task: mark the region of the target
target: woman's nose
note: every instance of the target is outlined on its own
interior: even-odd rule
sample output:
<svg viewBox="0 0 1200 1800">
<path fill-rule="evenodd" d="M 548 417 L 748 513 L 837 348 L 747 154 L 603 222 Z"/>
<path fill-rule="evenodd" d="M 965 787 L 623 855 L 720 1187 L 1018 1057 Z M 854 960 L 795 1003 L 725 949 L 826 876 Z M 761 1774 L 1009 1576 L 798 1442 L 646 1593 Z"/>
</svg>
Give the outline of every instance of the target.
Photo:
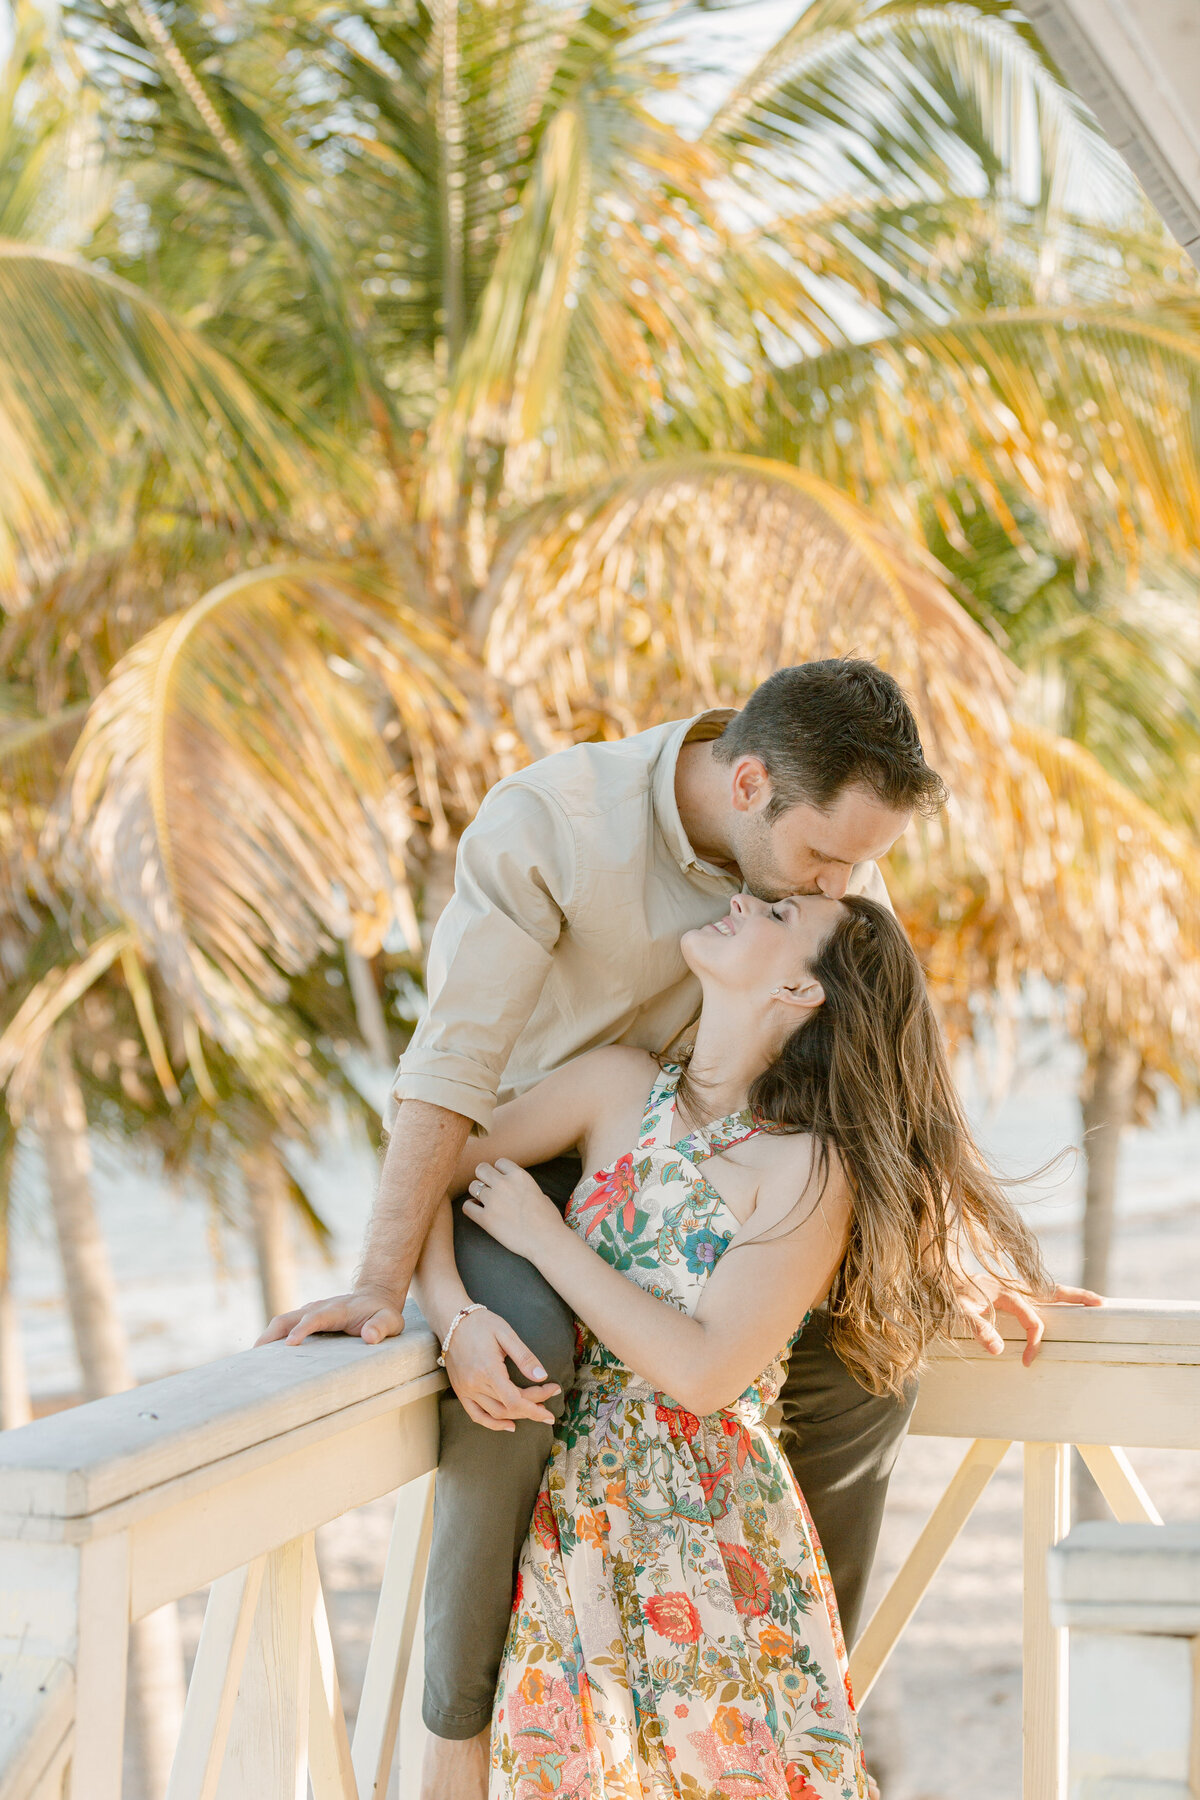
<svg viewBox="0 0 1200 1800">
<path fill-rule="evenodd" d="M 731 910 L 736 913 L 741 914 L 748 912 L 747 896 L 740 894 L 734 894 L 731 898 Z"/>
</svg>

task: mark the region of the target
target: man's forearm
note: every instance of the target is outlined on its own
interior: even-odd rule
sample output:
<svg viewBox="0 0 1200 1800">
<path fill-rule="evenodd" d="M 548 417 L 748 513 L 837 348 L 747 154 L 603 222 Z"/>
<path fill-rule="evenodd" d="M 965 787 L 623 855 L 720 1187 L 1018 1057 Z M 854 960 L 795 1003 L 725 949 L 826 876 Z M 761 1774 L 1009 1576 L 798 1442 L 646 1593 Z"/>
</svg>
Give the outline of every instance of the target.
<svg viewBox="0 0 1200 1800">
<path fill-rule="evenodd" d="M 422 1100 L 405 1100 L 398 1109 L 385 1156 L 376 1201 L 366 1235 L 356 1286 L 381 1290 L 402 1303 L 437 1208 L 446 1193 L 471 1126 L 470 1119 Z"/>
</svg>

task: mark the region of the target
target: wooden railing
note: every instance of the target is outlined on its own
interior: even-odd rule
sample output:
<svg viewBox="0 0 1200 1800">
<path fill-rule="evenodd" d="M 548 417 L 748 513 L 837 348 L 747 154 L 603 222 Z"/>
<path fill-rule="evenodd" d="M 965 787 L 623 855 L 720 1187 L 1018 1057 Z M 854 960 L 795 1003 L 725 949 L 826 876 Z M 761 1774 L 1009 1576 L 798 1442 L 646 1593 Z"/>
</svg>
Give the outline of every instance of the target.
<svg viewBox="0 0 1200 1800">
<path fill-rule="evenodd" d="M 441 1376 L 432 1338 L 416 1318 L 404 1337 L 373 1348 L 339 1337 L 253 1350 L 0 1436 L 0 1800 L 119 1800 L 129 1623 L 211 1582 L 169 1793 L 171 1800 L 305 1800 L 309 1780 L 315 1800 L 384 1800 L 399 1743 L 402 1794 L 415 1795 L 419 1742 L 419 1601 L 427 1552 Z M 1041 1357 L 1026 1371 L 1012 1349 L 998 1362 L 969 1346 L 947 1346 L 932 1359 L 913 1421 L 914 1432 L 972 1439 L 960 1466 L 854 1651 L 853 1674 L 863 1701 L 935 1572 L 1011 1441 L 1025 1445 L 1024 1800 L 1066 1800 L 1066 1633 L 1051 1620 L 1045 1561 L 1068 1524 L 1069 1445 L 1077 1444 L 1119 1519 L 1157 1519 L 1119 1445 L 1200 1448 L 1200 1307 L 1113 1303 L 1100 1310 L 1053 1309 Z M 348 1739 L 312 1541 L 316 1526 L 397 1489 L 399 1499 L 352 1744 Z"/>
<path fill-rule="evenodd" d="M 1162 1523 L 1120 1446 L 1200 1449 L 1200 1304 L 1110 1302 L 1101 1308 L 1048 1308 L 1046 1338 L 1034 1365 L 1024 1369 L 1014 1347 L 996 1360 L 974 1345 L 947 1345 L 935 1355 L 924 1378 L 910 1429 L 917 1434 L 972 1439 L 958 1469 L 857 1644 L 850 1663 L 859 1704 L 864 1701 L 917 1605 L 1010 1444 L 1023 1444 L 1023 1800 L 1067 1800 L 1067 1631 L 1052 1620 L 1047 1578 L 1048 1551 L 1065 1536 L 1070 1522 L 1070 1448 L 1076 1445 L 1117 1520 Z M 1020 1335 L 1002 1320 L 1006 1337 Z"/>
</svg>

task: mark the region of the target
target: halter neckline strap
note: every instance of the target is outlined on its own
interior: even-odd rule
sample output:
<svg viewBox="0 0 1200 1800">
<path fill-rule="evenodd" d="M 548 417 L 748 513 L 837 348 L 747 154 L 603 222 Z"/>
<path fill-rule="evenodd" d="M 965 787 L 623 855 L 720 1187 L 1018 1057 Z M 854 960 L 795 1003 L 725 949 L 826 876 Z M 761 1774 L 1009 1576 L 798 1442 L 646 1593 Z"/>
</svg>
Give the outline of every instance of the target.
<svg viewBox="0 0 1200 1800">
<path fill-rule="evenodd" d="M 670 1142 L 677 1111 L 677 1089 L 683 1072 L 681 1064 L 665 1064 L 651 1091 L 643 1117 L 638 1146 L 639 1151 L 656 1148 L 667 1150 L 695 1163 L 705 1160 L 756 1134 L 763 1129 L 763 1123 L 748 1107 L 696 1128 L 675 1143 Z"/>
</svg>

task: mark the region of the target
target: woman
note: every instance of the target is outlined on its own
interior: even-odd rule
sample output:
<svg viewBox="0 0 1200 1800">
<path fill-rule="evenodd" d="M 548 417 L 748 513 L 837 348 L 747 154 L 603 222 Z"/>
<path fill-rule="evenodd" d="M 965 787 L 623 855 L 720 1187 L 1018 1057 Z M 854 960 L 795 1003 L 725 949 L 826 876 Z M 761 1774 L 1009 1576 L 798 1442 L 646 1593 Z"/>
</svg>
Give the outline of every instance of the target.
<svg viewBox="0 0 1200 1800">
<path fill-rule="evenodd" d="M 493 1717 L 490 1793 L 494 1800 L 756 1796 L 756 1800 L 861 1800 L 868 1790 L 835 1602 L 812 1523 L 764 1417 L 779 1388 L 789 1345 L 813 1306 L 828 1296 L 840 1355 L 873 1391 L 899 1390 L 956 1311 L 951 1269 L 962 1245 L 1000 1245 L 1032 1292 L 1046 1285 L 1035 1246 L 975 1148 L 957 1103 L 919 965 L 895 917 L 867 899 L 798 898 L 772 904 L 739 894 L 728 917 L 683 937 L 684 954 L 702 984 L 703 1006 L 687 1069 L 621 1046 L 585 1054 L 497 1112 L 491 1134 L 465 1154 L 476 1166 L 464 1211 L 501 1243 L 532 1261 L 580 1319 L 577 1378 L 558 1427 L 523 1558 Z M 442 1321 L 471 1305 L 454 1270 L 448 1208 L 421 1260 L 421 1303 Z M 521 1167 L 578 1145 L 591 1174 L 578 1185 L 564 1220 Z"/>
</svg>

